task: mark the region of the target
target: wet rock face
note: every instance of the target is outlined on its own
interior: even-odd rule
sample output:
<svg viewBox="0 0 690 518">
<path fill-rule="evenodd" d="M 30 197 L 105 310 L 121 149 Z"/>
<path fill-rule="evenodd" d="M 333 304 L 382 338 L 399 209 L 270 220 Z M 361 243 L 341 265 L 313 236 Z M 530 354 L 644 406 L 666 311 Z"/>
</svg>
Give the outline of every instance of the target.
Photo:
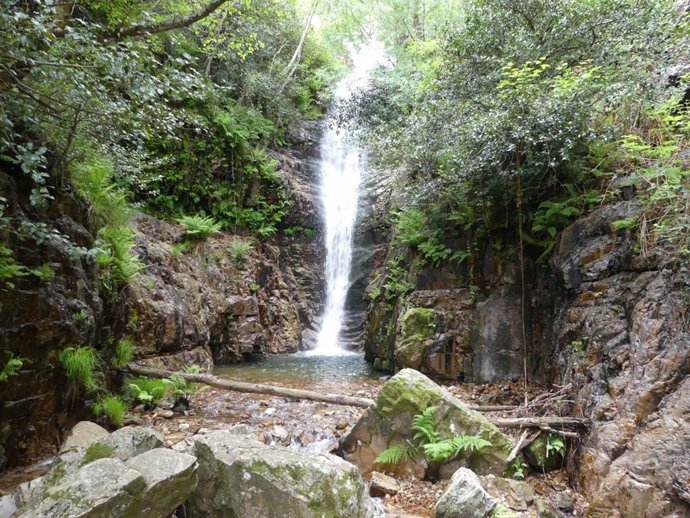
<svg viewBox="0 0 690 518">
<path fill-rule="evenodd" d="M 487 287 L 482 290 L 469 284 L 454 268 L 448 267 L 434 270 L 427 267 L 410 273 L 409 280 L 418 288 L 407 296 L 405 304 L 398 304 L 391 309 L 389 301 L 379 300 L 370 306 L 368 318 L 368 332 L 365 344 L 366 357 L 382 370 L 391 370 L 407 367 L 415 368 L 434 377 L 475 382 L 487 382 L 518 377 L 522 375 L 521 298 L 514 262 L 505 263 L 494 258 L 486 260 Z M 433 323 L 413 344 L 404 324 L 409 307 L 417 310 L 433 312 Z M 527 325 L 526 334 L 530 340 L 533 315 L 532 310 L 526 310 Z M 374 282 L 371 289 L 383 289 L 380 279 L 378 285 Z M 529 280 L 528 289 L 532 289 L 533 280 Z"/>
<path fill-rule="evenodd" d="M 690 402 L 688 377 L 690 370 L 690 331 L 687 322 L 690 275 L 686 265 L 672 263 L 664 267 L 664 256 L 642 258 L 633 251 L 633 242 L 624 234 L 615 235 L 611 230 L 611 222 L 628 217 L 638 209 L 631 202 L 600 208 L 564 231 L 559 250 L 550 262 L 569 291 L 565 299 L 558 302 L 553 335 L 557 358 L 555 372 L 560 382 L 573 384 L 574 412 L 591 417 L 592 427 L 579 448 L 578 479 L 582 487 L 594 499 L 588 515 L 655 516 L 683 516 L 690 513 L 687 460 L 690 456 Z"/>
<path fill-rule="evenodd" d="M 386 449 L 396 445 L 414 443 L 411 425 L 414 416 L 420 414 L 429 406 L 438 406 L 435 416 L 436 427 L 441 439 L 448 439 L 455 435 L 477 435 L 491 442 L 491 446 L 469 456 L 450 460 L 441 466 L 439 472 L 440 476 L 448 478 L 460 467 L 467 467 L 480 474 L 494 473 L 500 475 L 507 467 L 505 461 L 512 448 L 511 441 L 482 415 L 469 409 L 444 389 L 419 372 L 411 369 L 403 369 L 392 378 L 380 389 L 374 405 L 368 409 L 352 429 L 341 441 L 341 448 L 345 459 L 355 464 L 366 476 L 376 468 L 385 467 L 385 471 L 401 475 L 410 475 L 420 479 L 425 476 L 429 466 L 425 457 L 420 453 L 397 464 L 385 465 L 375 464 L 374 459 Z"/>
<path fill-rule="evenodd" d="M 97 291 L 96 266 L 93 261 L 71 254 L 60 239 L 46 239 L 40 244 L 33 238 L 19 239 L 15 236 L 0 235 L 0 242 L 12 250 L 16 261 L 29 268 L 48 265 L 55 276 L 44 281 L 33 275 L 13 279 L 15 288 L 0 285 L 0 365 L 4 364 L 10 352 L 25 359 L 21 372 L 0 384 L 0 469 L 53 454 L 60 440 L 60 431 L 71 424 L 74 418 L 64 398 L 66 383 L 57 359 L 57 351 L 67 346 L 94 345 L 97 341 L 97 325 L 101 318 L 103 305 Z M 69 194 L 59 193 L 49 208 L 39 212 L 29 204 L 30 186 L 16 184 L 12 177 L 0 171 L 0 196 L 8 200 L 4 216 L 12 218 L 13 226 L 26 221 L 34 230 L 42 226 L 46 232 L 58 231 L 76 246 L 90 248 L 94 242 L 84 204 Z"/>
</svg>

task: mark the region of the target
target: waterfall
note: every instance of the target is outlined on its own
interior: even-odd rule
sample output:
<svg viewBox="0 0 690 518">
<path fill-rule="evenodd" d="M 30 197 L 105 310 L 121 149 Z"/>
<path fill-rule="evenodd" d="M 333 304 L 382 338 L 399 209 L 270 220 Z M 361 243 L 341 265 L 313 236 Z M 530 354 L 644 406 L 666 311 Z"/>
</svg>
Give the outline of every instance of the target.
<svg viewBox="0 0 690 518">
<path fill-rule="evenodd" d="M 362 177 L 362 150 L 352 142 L 346 130 L 329 123 L 321 142 L 319 168 L 321 185 L 320 194 L 325 227 L 326 263 L 325 267 L 326 287 L 326 304 L 314 354 L 332 355 L 349 353 L 340 347 L 339 339 L 345 313 L 345 304 L 349 288 L 353 248 L 353 234 L 357 212 L 360 182 Z M 354 70 L 337 85 L 336 94 L 337 101 L 347 101 L 355 90 L 365 86 L 370 71 L 383 60 L 383 46 L 373 42 L 357 51 L 351 50 Z"/>
</svg>

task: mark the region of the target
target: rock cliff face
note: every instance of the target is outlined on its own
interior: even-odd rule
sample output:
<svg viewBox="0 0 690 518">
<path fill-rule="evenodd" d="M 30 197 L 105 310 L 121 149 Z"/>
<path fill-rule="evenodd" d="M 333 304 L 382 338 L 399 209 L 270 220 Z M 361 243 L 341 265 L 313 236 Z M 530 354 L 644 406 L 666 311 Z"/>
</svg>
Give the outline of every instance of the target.
<svg viewBox="0 0 690 518">
<path fill-rule="evenodd" d="M 68 192 L 64 192 L 47 209 L 39 210 L 28 204 L 31 186 L 19 183 L 10 175 L 0 172 L 0 196 L 8 201 L 4 216 L 25 224 L 17 233 L 1 236 L 3 241 L 13 252 L 15 261 L 31 269 L 47 264 L 54 277 L 42 279 L 32 274 L 12 279 L 13 287 L 0 285 L 0 361 L 4 364 L 9 353 L 24 358 L 24 365 L 18 374 L 0 383 L 0 470 L 7 463 L 25 463 L 54 451 L 60 440 L 60 431 L 73 424 L 74 414 L 66 412 L 71 402 L 66 396 L 66 381 L 57 365 L 57 352 L 65 347 L 77 345 L 94 345 L 98 338 L 98 325 L 102 317 L 103 304 L 97 289 L 96 267 L 93 261 L 82 255 L 74 247 L 93 248 L 94 240 L 86 206 Z M 72 241 L 67 247 L 65 238 Z"/>
<path fill-rule="evenodd" d="M 593 500 L 588 516 L 686 516 L 690 514 L 689 470 L 690 446 L 690 398 L 687 391 L 690 368 L 690 329 L 688 321 L 690 302 L 690 273 L 686 260 L 672 260 L 664 252 L 641 254 L 632 234 L 612 231 L 612 222 L 640 213 L 635 201 L 624 201 L 599 208 L 576 222 L 562 233 L 558 247 L 547 267 L 537 268 L 527 259 L 525 281 L 525 316 L 530 378 L 572 387 L 573 413 L 592 419 L 592 426 L 575 453 L 573 469 L 578 486 Z M 522 371 L 521 319 L 522 309 L 518 258 L 503 259 L 492 250 L 482 257 L 480 283 L 470 287 L 466 270 L 449 266 L 424 271 L 412 266 L 406 279 L 416 286 L 405 303 L 392 306 L 384 298 L 369 306 L 366 354 L 377 366 L 390 369 L 413 367 L 438 377 L 444 376 L 478 382 L 519 377 Z M 369 293 L 383 281 L 374 277 Z"/>
<path fill-rule="evenodd" d="M 137 345 L 135 358 L 172 368 L 194 363 L 209 368 L 215 363 L 231 363 L 266 354 L 292 352 L 307 348 L 310 331 L 317 328 L 323 302 L 323 257 L 319 208 L 313 191 L 315 171 L 307 167 L 306 158 L 295 152 L 276 153 L 293 206 L 275 237 L 264 239 L 218 234 L 184 252 L 178 249 L 184 239 L 182 227 L 141 214 L 131 222 L 137 232 L 135 249 L 145 266 L 134 283 L 114 297 L 98 295 L 98 268 L 93 258 L 95 228 L 89 220 L 90 208 L 65 188 L 58 192 L 50 208 L 39 212 L 28 203 L 31 185 L 17 185 L 12 176 L 0 173 L 0 196 L 8 200 L 4 215 L 14 222 L 28 222 L 28 230 L 1 237 L 13 251 L 15 260 L 30 269 L 48 263 L 55 276 L 41 281 L 35 274 L 14 279 L 15 288 L 5 287 L 0 294 L 0 367 L 9 352 L 26 360 L 19 374 L 0 384 L 0 470 L 6 465 L 25 464 L 55 451 L 64 433 L 78 417 L 87 415 L 78 400 L 67 396 L 67 384 L 58 361 L 58 352 L 68 346 L 90 345 L 108 356 L 112 341 L 131 337 Z M 233 252 L 236 242 L 252 245 L 243 255 Z M 51 232 L 55 229 L 73 242 L 70 246 Z M 70 248 L 81 247 L 86 254 L 80 256 Z M 38 240 L 31 236 L 38 232 L 44 237 Z"/>
</svg>

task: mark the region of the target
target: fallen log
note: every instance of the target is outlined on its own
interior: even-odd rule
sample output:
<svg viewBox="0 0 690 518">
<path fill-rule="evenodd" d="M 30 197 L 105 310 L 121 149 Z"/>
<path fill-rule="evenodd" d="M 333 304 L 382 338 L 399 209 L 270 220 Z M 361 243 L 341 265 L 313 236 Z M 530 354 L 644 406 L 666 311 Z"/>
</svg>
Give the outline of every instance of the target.
<svg viewBox="0 0 690 518">
<path fill-rule="evenodd" d="M 220 389 L 248 393 L 262 394 L 281 397 L 287 397 L 353 407 L 367 408 L 375 402 L 371 399 L 353 396 L 323 393 L 306 390 L 237 381 L 220 378 L 210 374 L 177 372 L 131 364 L 122 369 L 126 372 L 137 375 L 158 378 L 167 378 L 175 374 L 190 382 L 203 384 Z M 565 429 L 584 429 L 587 425 L 587 420 L 573 417 L 530 417 L 506 418 L 488 417 L 489 421 L 498 427 L 505 428 L 534 428 L 560 430 Z M 472 406 L 472 410 L 487 411 L 503 410 L 512 407 L 482 407 Z"/>
<path fill-rule="evenodd" d="M 589 421 L 585 419 L 567 416 L 566 417 L 550 416 L 544 417 L 530 417 L 508 418 L 491 418 L 490 421 L 498 427 L 509 428 L 523 428 L 527 427 L 538 428 L 567 429 L 585 429 L 588 425 Z"/>
<path fill-rule="evenodd" d="M 305 390 L 229 380 L 220 378 L 210 374 L 177 372 L 130 364 L 123 370 L 130 373 L 143 376 L 158 378 L 167 378 L 174 374 L 178 375 L 190 382 L 205 384 L 216 388 L 246 393 L 253 393 L 323 402 L 339 405 L 367 408 L 373 404 L 373 400 L 366 398 L 317 392 Z"/>
</svg>

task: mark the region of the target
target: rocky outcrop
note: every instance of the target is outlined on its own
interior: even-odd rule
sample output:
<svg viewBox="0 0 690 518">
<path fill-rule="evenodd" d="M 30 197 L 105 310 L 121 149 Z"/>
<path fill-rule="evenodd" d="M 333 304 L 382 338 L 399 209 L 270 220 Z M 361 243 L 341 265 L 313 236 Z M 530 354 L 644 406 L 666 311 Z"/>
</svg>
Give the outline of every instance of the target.
<svg viewBox="0 0 690 518">
<path fill-rule="evenodd" d="M 301 454 L 282 448 L 265 445 L 253 438 L 226 431 L 217 431 L 196 438 L 193 451 L 198 456 L 200 467 L 200 483 L 188 506 L 189 516 L 207 517 L 280 518 L 287 516 L 314 518 L 325 516 L 337 518 L 369 518 L 373 516 L 373 509 L 366 485 L 356 467 L 340 458 L 325 454 L 317 455 Z"/>
<path fill-rule="evenodd" d="M 260 240 L 251 237 L 216 234 L 204 242 L 184 247 L 183 227 L 143 215 L 136 217 L 137 251 L 145 266 L 138 279 L 128 290 L 122 322 L 126 324 L 121 334 L 131 336 L 137 343 L 139 356 L 155 358 L 150 362 L 160 367 L 173 368 L 193 362 L 210 368 L 212 363 L 233 363 L 264 354 L 294 352 L 309 347 L 303 336 L 316 327 L 323 296 L 322 264 L 323 260 L 317 202 L 311 181 L 312 172 L 298 156 L 286 153 L 274 155 L 280 161 L 284 181 L 293 201 L 293 208 L 281 223 L 282 231 L 276 238 Z M 251 247 L 244 253 L 236 253 L 238 242 Z"/>
<path fill-rule="evenodd" d="M 519 377 L 523 372 L 521 329 L 521 299 L 516 258 L 504 259 L 494 251 L 487 251 L 482 265 L 477 266 L 481 273 L 478 279 L 471 280 L 466 266 L 446 265 L 436 268 L 415 266 L 412 258 L 408 257 L 405 262 L 412 263 L 409 273 L 398 282 L 407 282 L 414 290 L 393 305 L 385 296 L 386 284 L 391 281 L 385 276 L 385 268 L 379 268 L 368 289 L 368 295 L 377 294 L 369 309 L 365 347 L 366 356 L 379 370 L 390 371 L 407 367 L 415 368 L 433 377 L 473 382 L 486 382 Z M 407 324 L 409 317 L 423 315 L 428 322 L 423 329 Z M 532 291 L 535 281 L 531 262 L 528 258 L 527 289 Z M 528 341 L 531 335 L 533 311 L 529 308 L 526 312 Z M 393 249 L 389 253 L 389 257 L 398 256 L 402 251 Z M 536 360 L 531 368 L 536 368 Z"/>
<path fill-rule="evenodd" d="M 690 347 L 690 330 L 686 321 L 690 275 L 687 265 L 658 250 L 645 256 L 636 251 L 634 238 L 626 233 L 612 231 L 612 222 L 630 217 L 640 210 L 633 202 L 623 202 L 601 208 L 579 220 L 563 233 L 558 250 L 550 263 L 567 291 L 557 303 L 551 338 L 556 345 L 555 380 L 573 385 L 574 412 L 592 418 L 592 427 L 578 450 L 577 477 L 579 485 L 593 500 L 588 516 L 684 516 L 690 513 L 687 460 L 690 456 Z"/>
<path fill-rule="evenodd" d="M 439 439 L 447 439 L 457 435 L 477 435 L 490 442 L 491 446 L 458 459 L 452 459 L 440 466 L 439 475 L 448 478 L 460 467 L 468 467 L 480 474 L 494 473 L 500 475 L 508 467 L 505 461 L 512 448 L 511 441 L 479 413 L 471 410 L 444 389 L 419 372 L 405 368 L 384 384 L 378 394 L 374 405 L 369 408 L 347 435 L 341 441 L 341 449 L 345 459 L 355 464 L 367 476 L 378 464 L 373 463 L 377 456 L 390 447 L 414 443 L 411 425 L 414 416 L 420 414 L 429 406 L 437 407 L 435 414 L 436 429 L 439 433 Z M 385 470 L 400 475 L 410 475 L 422 479 L 430 466 L 422 453 L 403 458 L 399 464 L 385 464 Z"/>
<path fill-rule="evenodd" d="M 690 329 L 687 322 L 690 275 L 687 259 L 660 243 L 653 247 L 641 242 L 632 230 L 614 231 L 613 222 L 632 219 L 642 211 L 634 199 L 601 206 L 563 230 L 549 263 L 536 270 L 529 255 L 535 251 L 526 247 L 525 319 L 529 378 L 572 388 L 572 407 L 560 409 L 592 420 L 592 425 L 568 464 L 580 489 L 593 501 L 589 516 L 684 516 L 690 513 L 690 494 L 687 489 L 690 434 L 688 375 L 690 371 Z M 412 365 L 434 376 L 458 377 L 467 381 L 485 381 L 514 378 L 521 374 L 521 293 L 516 260 L 491 252 L 473 266 L 482 282 L 473 288 L 460 269 L 450 265 L 419 270 L 412 268 L 405 280 L 416 285 L 403 304 L 392 305 L 383 299 L 370 307 L 367 356 L 376 366 L 392 368 Z M 405 325 L 411 309 L 428 316 L 423 334 Z M 532 465 L 544 463 L 532 455 Z"/>
</svg>

